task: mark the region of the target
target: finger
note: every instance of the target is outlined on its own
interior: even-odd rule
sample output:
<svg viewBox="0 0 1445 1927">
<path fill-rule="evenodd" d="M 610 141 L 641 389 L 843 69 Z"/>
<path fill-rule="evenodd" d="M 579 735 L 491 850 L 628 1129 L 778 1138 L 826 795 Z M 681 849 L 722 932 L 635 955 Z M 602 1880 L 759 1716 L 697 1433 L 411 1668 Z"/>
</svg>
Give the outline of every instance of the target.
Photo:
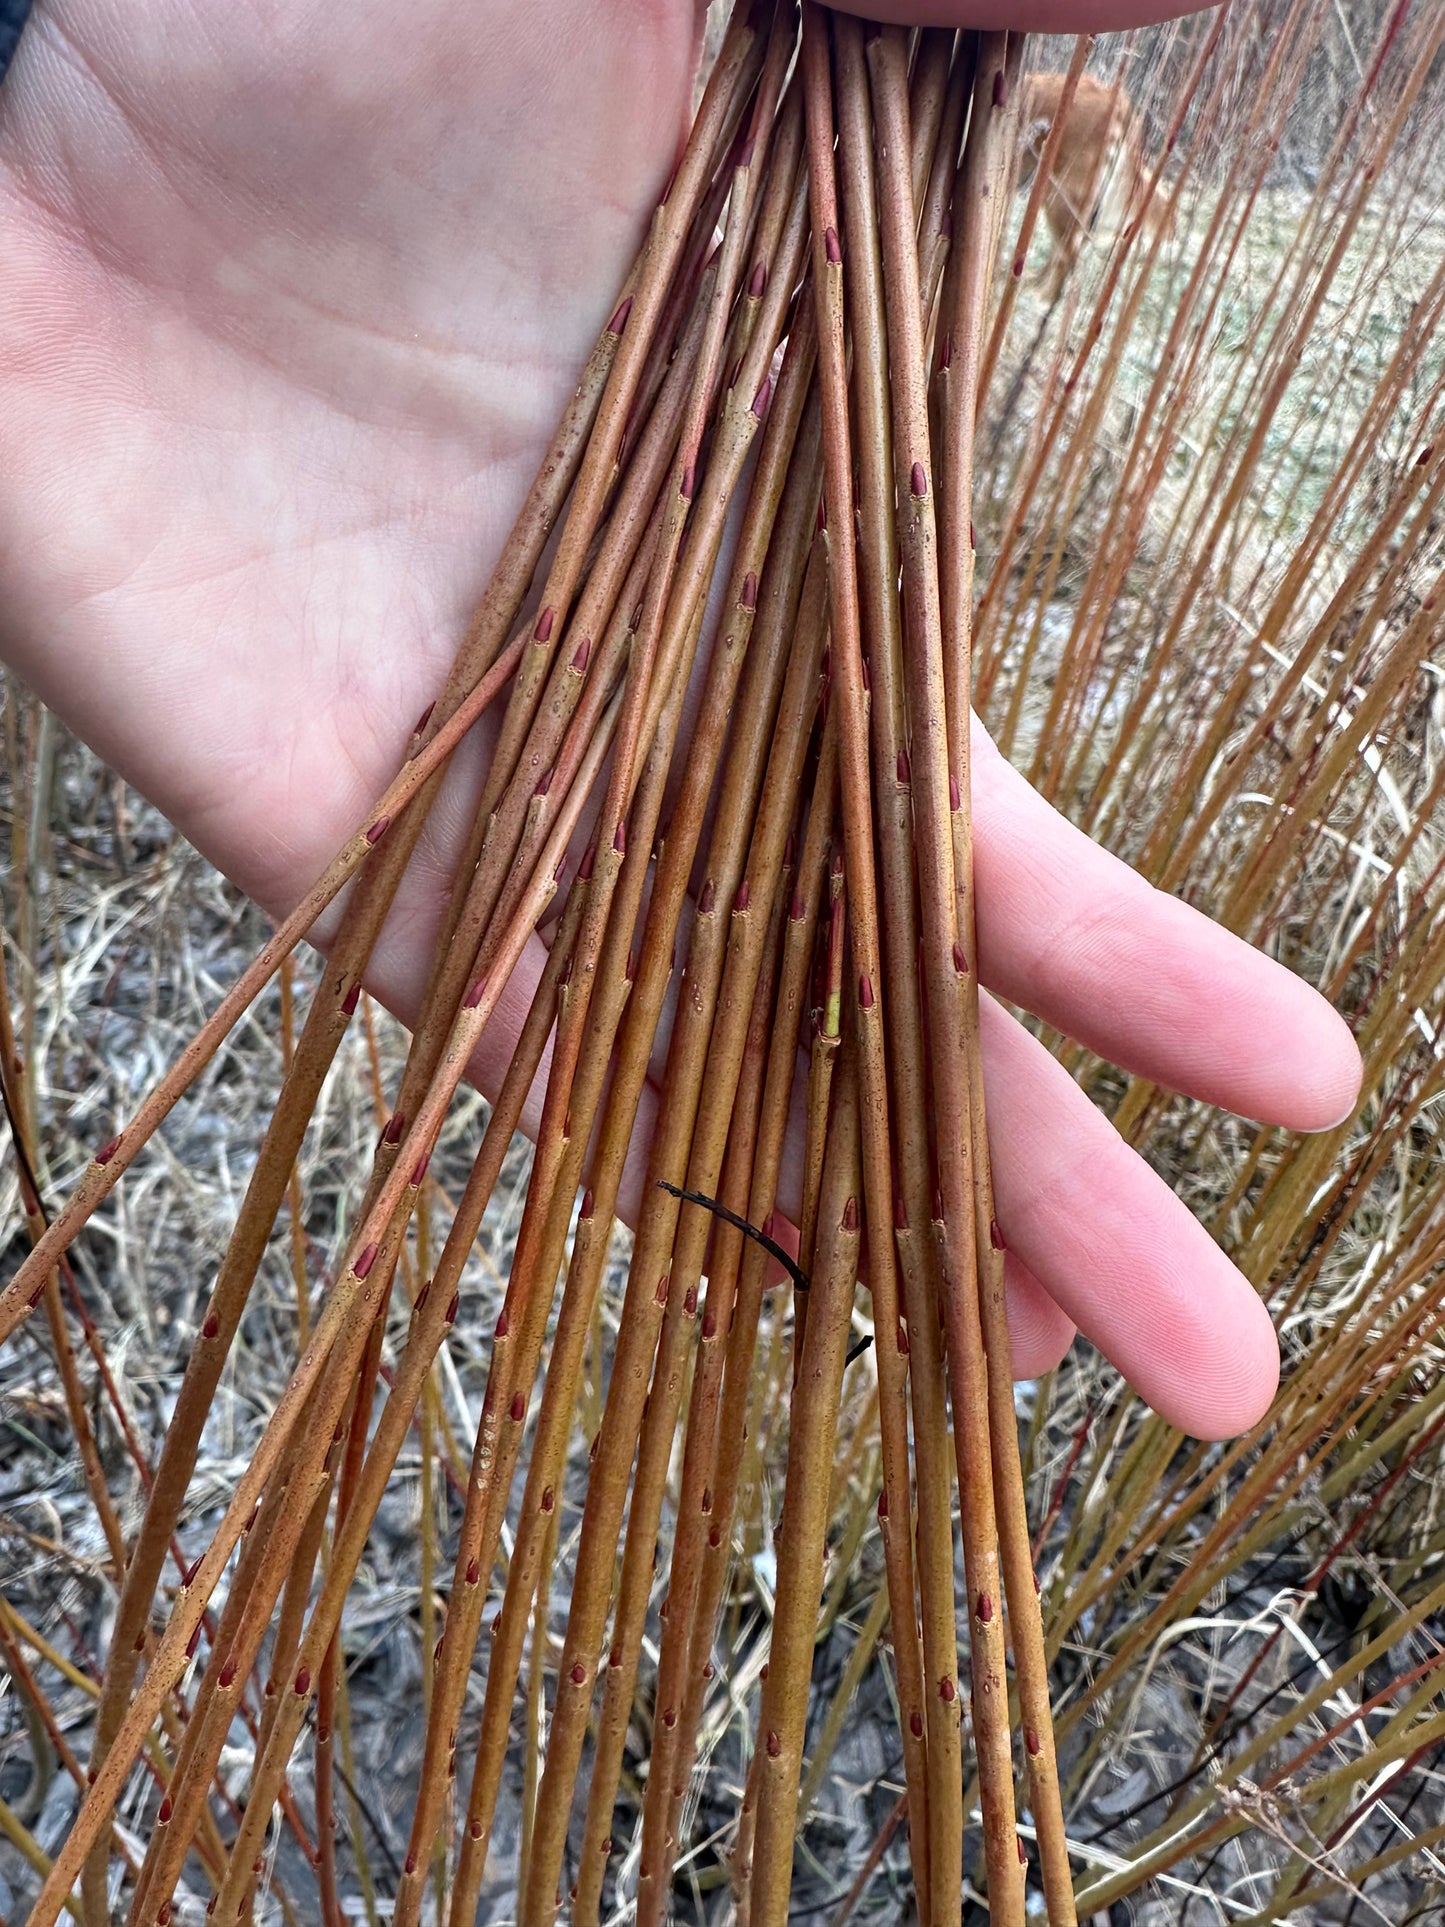
<svg viewBox="0 0 1445 1927">
<path fill-rule="evenodd" d="M 1126 1069 L 1251 1117 L 1304 1130 L 1328 1128 L 1350 1115 L 1362 1073 L 1358 1051 L 1343 1020 L 1313 988 L 1191 907 L 1151 886 L 1053 810 L 1007 762 L 976 723 L 974 730 L 975 869 L 981 974 L 990 987 Z"/>
<path fill-rule="evenodd" d="M 1162 1416 L 1188 1433 L 1205 1438 L 1228 1437 L 1247 1429 L 1267 1410 L 1278 1379 L 1278 1350 L 1269 1314 L 1255 1292 L 1178 1198 L 1123 1140 L 1058 1062 L 991 999 L 982 1001 L 981 1028 L 998 1217 L 1007 1245 L 1047 1294 Z"/>
<path fill-rule="evenodd" d="M 1066 1356 L 1075 1336 L 1075 1325 L 1014 1251 L 1005 1252 L 1006 1299 L 1014 1379 L 1031 1379 L 1051 1370 Z"/>
</svg>

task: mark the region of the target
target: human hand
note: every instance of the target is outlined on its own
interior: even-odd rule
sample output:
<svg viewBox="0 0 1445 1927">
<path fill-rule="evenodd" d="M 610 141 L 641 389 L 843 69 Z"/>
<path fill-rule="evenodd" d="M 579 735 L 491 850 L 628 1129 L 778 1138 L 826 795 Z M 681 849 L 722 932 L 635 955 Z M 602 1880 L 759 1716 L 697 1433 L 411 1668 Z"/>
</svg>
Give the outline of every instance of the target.
<svg viewBox="0 0 1445 1927">
<path fill-rule="evenodd" d="M 484 24 L 438 0 L 408 10 L 367 4 L 344 15 L 293 0 L 261 12 L 168 0 L 138 17 L 105 0 L 57 0 L 32 22 L 0 102 L 0 211 L 8 262 L 1 287 L 0 646 L 43 697 L 269 911 L 297 900 L 394 771 L 413 718 L 432 696 L 677 150 L 700 24 L 687 0 L 546 0 L 492 7 Z M 1359 1065 L 1344 1026 L 1312 990 L 1172 899 L 1159 896 L 1049 810 L 981 739 L 975 768 L 980 968 L 989 985 L 1129 1068 L 1252 1115 L 1307 1129 L 1334 1122 L 1353 1101 Z M 1031 1375 L 1060 1356 L 1078 1322 L 1159 1409 L 1194 1432 L 1229 1433 L 1264 1409 L 1278 1370 L 1273 1334 L 1256 1294 L 1041 1047 L 987 1003 L 985 1045 L 1000 1219 L 1007 1239 L 1017 1369 Z M 486 752 L 473 743 L 460 755 L 375 962 L 371 987 L 404 1016 L 415 1008 L 450 857 Z M 977 0 L 957 9 L 939 2 L 931 16 L 1039 27 L 1124 25 L 1176 10 L 1161 0 Z M 535 983 L 541 947 L 532 946 L 488 1032 L 477 1074 L 495 1085 Z"/>
</svg>

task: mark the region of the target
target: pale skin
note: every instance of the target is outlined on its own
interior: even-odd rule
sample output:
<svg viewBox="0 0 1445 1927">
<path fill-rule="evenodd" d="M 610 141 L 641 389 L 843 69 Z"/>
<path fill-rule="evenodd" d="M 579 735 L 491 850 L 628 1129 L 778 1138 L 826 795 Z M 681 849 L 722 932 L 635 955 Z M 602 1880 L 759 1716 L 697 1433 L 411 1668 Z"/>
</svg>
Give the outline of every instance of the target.
<svg viewBox="0 0 1445 1927">
<path fill-rule="evenodd" d="M 0 652 L 63 717 L 272 915 L 292 906 L 394 771 L 414 718 L 432 697 L 672 163 L 687 110 L 700 21 L 691 0 L 360 1 L 347 9 L 300 0 L 237 8 L 220 0 L 60 0 L 38 6 L 0 96 Z M 975 730 L 979 963 L 985 983 L 1123 1066 L 1251 1117 L 1315 1131 L 1349 1114 L 1361 1071 L 1347 1027 L 1312 989 L 1094 847 L 1035 796 Z M 1059 1360 L 1080 1327 L 1159 1411 L 1195 1434 L 1228 1436 L 1261 1416 L 1277 1383 L 1275 1334 L 1255 1292 L 1046 1052 L 994 1003 L 985 1001 L 984 1046 L 1000 1220 L 1007 1240 L 1016 1370 L 1030 1376 Z M 375 961 L 370 987 L 404 1017 L 415 1010 L 447 860 L 485 752 L 467 745 Z M 1180 10 L 1164 0 L 939 0 L 887 9 L 902 19 L 1064 31 L 1128 26 Z M 484 1089 L 498 1082 L 539 967 L 534 944 L 474 1067 Z"/>
</svg>

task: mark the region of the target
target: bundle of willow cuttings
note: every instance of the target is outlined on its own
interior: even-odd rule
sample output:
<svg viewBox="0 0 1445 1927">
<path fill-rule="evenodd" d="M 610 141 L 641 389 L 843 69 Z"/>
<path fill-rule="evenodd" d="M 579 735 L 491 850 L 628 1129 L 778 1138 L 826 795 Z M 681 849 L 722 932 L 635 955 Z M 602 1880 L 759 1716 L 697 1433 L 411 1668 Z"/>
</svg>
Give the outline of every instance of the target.
<svg viewBox="0 0 1445 1927">
<path fill-rule="evenodd" d="M 913 1885 L 921 1921 L 956 1922 L 967 1873 L 1000 1923 L 1022 1923 L 1032 1890 L 1052 1924 L 1076 1919 L 1055 1758 L 1046 1649 L 1022 1472 L 984 1101 L 970 819 L 975 427 L 1013 297 L 991 300 L 1025 53 L 1020 35 L 902 31 L 783 1 L 738 10 L 712 68 L 683 154 L 459 651 L 390 788 L 48 1225 L 33 1197 L 34 1250 L 0 1297 L 0 1339 L 39 1306 L 58 1316 L 69 1248 L 247 1009 L 338 897 L 340 915 L 128 1546 L 108 1513 L 121 1588 L 82 1805 L 30 1918 L 49 1927 L 78 1882 L 88 1927 L 111 1919 L 117 1882 L 131 1923 L 165 1923 L 193 1855 L 220 1923 L 253 1918 L 273 1827 L 290 1826 L 317 1859 L 323 1917 L 341 1919 L 332 1841 L 341 1620 L 378 1510 L 460 1306 L 460 1280 L 539 1069 L 546 1098 L 473 1449 L 394 1919 L 474 1919 L 489 1857 L 527 1639 L 551 1586 L 559 1512 L 611 1236 L 634 1164 L 645 1164 L 623 1304 L 589 1468 L 558 1680 L 516 1877 L 522 1920 L 597 1922 L 618 1858 L 613 1829 L 668 1498 L 674 1502 L 634 1898 L 641 1921 L 667 1914 L 733 1550 L 764 1294 L 791 1279 L 791 1398 L 771 1637 L 730 1870 L 739 1917 L 770 1927 L 787 1917 L 838 1422 L 857 1309 L 866 1305 L 881 1451 L 880 1523 Z M 402 1075 L 329 1290 L 209 1546 L 186 1560 L 176 1542 L 206 1422 L 320 1095 L 453 752 L 481 723 L 493 745 Z M 437 1140 L 519 962 L 540 929 L 548 956 L 441 1250 L 421 1265 L 404 1339 L 382 1373 L 389 1315 Z M 152 1828 L 138 1853 L 114 1818 L 144 1759 L 156 1778 Z M 316 1845 L 287 1788 L 288 1767 L 314 1724 Z M 219 1771 L 235 1723 L 249 1726 L 254 1766 L 239 1792 Z M 800 1180 L 784 1168 L 789 1114 L 805 1113 Z M 459 1739 L 470 1681 L 486 1691 L 476 1742 Z M 990 641 L 1009 577 L 999 570 L 979 620 Z M 1061 757 L 1088 732 L 1058 727 L 1041 754 Z M 484 1632 L 483 1611 L 500 1561 L 502 1609 Z M 1059 725 L 1085 682 L 1058 677 Z"/>
</svg>

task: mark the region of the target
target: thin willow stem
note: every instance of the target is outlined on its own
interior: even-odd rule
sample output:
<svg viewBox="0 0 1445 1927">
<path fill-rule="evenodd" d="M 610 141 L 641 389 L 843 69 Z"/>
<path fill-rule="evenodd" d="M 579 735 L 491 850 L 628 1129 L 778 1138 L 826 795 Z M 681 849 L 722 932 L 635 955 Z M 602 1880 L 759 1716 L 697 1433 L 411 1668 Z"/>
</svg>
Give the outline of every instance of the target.
<svg viewBox="0 0 1445 1927">
<path fill-rule="evenodd" d="M 624 1662 L 608 1669 L 589 1792 L 582 1859 L 599 1888 L 634 1694 L 663 1497 L 692 1332 L 679 1320 L 670 1354 L 660 1345 L 651 1398 L 640 1444 L 612 1639 Z M 716 1224 L 710 1275 L 702 1292 L 701 1262 L 677 1240 L 670 1292 L 685 1289 L 697 1305 L 698 1356 L 694 1365 L 691 1411 L 700 1418 L 697 1448 L 685 1456 L 663 1622 L 677 1614 L 686 1629 L 695 1605 L 703 1534 L 713 1509 L 706 1462 L 723 1354 L 719 1320 L 729 1317 L 743 1238 L 732 1226 Z M 776 882 L 737 1075 L 725 1108 L 730 1118 L 727 1159 L 719 1188 L 725 1205 L 745 1190 L 755 1141 L 785 902 L 791 896 L 791 867 L 785 857 Z M 638 1900 L 638 1923 L 654 1923 L 663 1917 L 673 1856 L 659 1835 L 669 1813 L 681 1695 L 680 1681 L 660 1667 L 650 1776 L 658 1775 L 653 1838 L 649 1842 L 645 1820 Z M 748 911 L 734 908 L 729 969 L 750 937 Z M 591 1894 L 583 1895 L 580 1880 L 574 1917 L 581 1927 L 597 1917 Z M 702 1117 L 694 1135 L 693 1162 L 708 1121 Z M 686 1657 L 686 1633 L 672 1651 Z M 714 1048 L 723 1024 L 714 1026 Z"/>
<path fill-rule="evenodd" d="M 965 1002 L 973 969 L 960 937 L 956 831 L 969 773 L 957 746 L 967 738 L 969 690 L 948 642 L 940 601 L 939 562 L 912 200 L 907 177 L 896 164 L 880 173 L 894 420 L 894 452 L 903 576 L 913 812 L 917 843 L 924 985 L 932 1060 L 942 1217 L 943 1301 L 971 1625 L 972 1700 L 991 1906 L 1002 1920 L 1023 1920 L 1023 1891 L 1016 1843 L 988 1396 L 990 1372 L 983 1346 L 974 1204 L 976 1160 Z M 959 523 L 950 556 L 970 555 L 970 469 L 958 460 L 959 443 L 971 434 L 977 343 L 962 333 L 954 310 L 943 460 L 945 520 Z M 955 195 L 954 284 L 961 301 L 986 284 L 988 233 L 985 210 L 961 205 Z M 985 36 L 979 51 L 963 177 L 968 175 L 968 153 L 985 143 L 1004 49 L 1003 36 Z M 874 110 L 906 128 L 906 95 L 897 42 L 884 35 L 874 63 L 880 85 Z M 968 610 L 967 581 L 950 585 L 953 611 Z M 938 1689 L 946 1698 L 953 1681 L 945 1677 Z"/>
<path fill-rule="evenodd" d="M 836 1081 L 808 1332 L 790 1436 L 786 1484 L 778 1536 L 778 1581 L 767 1678 L 764 1684 L 757 1739 L 757 1824 L 749 1898 L 752 1919 L 767 1923 L 787 1920 L 818 1598 L 822 1580 L 829 1489 L 816 1470 L 831 1460 L 861 1249 L 859 1196 L 862 1186 L 859 1104 L 854 1038 L 850 1030 Z"/>
<path fill-rule="evenodd" d="M 381 1414 L 350 1511 L 337 1536 L 326 1582 L 303 1641 L 298 1672 L 314 1677 L 335 1636 L 344 1601 L 363 1552 L 367 1535 L 439 1348 L 457 1316 L 461 1273 L 476 1237 L 551 1028 L 558 985 L 567 968 L 582 906 L 581 888 L 574 884 L 558 935 L 432 1279 L 420 1290 L 412 1308 L 411 1328 L 390 1396 Z M 308 1692 L 286 1693 L 264 1757 L 258 1765 L 244 1821 L 232 1851 L 233 1892 L 240 1892 L 261 1841 L 274 1797 L 310 1702 Z"/>
<path fill-rule="evenodd" d="M 961 1485 L 965 1458 L 987 1448 L 991 1462 L 991 1510 L 999 1533 L 1033 1807 L 1050 1921 L 1073 1927 L 1072 1883 L 1054 1755 L 1047 1668 L 1018 1446 L 1001 1240 L 994 1213 L 980 1046 L 969 755 L 972 702 L 970 597 L 956 589 L 949 600 L 953 626 L 944 629 L 938 581 L 938 549 L 918 477 L 931 469 L 923 343 L 913 319 L 917 311 L 907 205 L 895 178 L 884 173 L 884 257 L 897 294 L 888 313 L 897 349 L 894 385 L 899 501 L 910 505 L 903 519 L 904 587 L 911 637 L 936 649 L 948 724 L 942 746 L 948 774 L 955 903 L 951 962 L 961 1008 L 958 1038 L 968 1079 L 965 1112 L 973 1209 L 972 1244 L 978 1275 L 976 1313 L 984 1356 L 983 1386 L 963 1352 L 973 1332 L 950 1324 L 950 1362 L 953 1384 Z M 980 344 L 992 271 L 990 209 L 999 197 L 1007 154 L 996 125 L 1021 65 L 1022 43 L 986 34 L 980 44 L 968 138 L 954 202 L 955 244 L 960 265 L 951 327 L 955 357 L 945 418 L 944 519 L 954 524 L 951 554 L 971 550 L 972 458 Z M 882 132 L 902 117 L 905 100 L 897 43 L 886 36 L 879 46 L 875 106 Z M 990 1578 L 968 1579 L 974 1599 L 975 1724 L 985 1804 L 989 1798 L 979 1699 L 980 1602 Z M 930 700 L 929 678 L 915 670 L 915 729 Z M 960 1409 L 982 1389 L 989 1404 L 983 1425 Z M 935 972 L 945 930 L 938 928 L 925 948 L 925 978 L 931 958 Z M 940 1169 L 947 1169 L 946 1124 L 940 1118 Z M 963 1499 L 966 1566 L 971 1496 Z"/>
<path fill-rule="evenodd" d="M 854 996 L 844 1000 L 856 1024 L 868 1276 L 876 1329 L 897 1334 L 899 1313 L 896 1259 L 892 1233 L 892 1156 L 882 1007 L 883 981 L 876 894 L 866 692 L 853 538 L 854 510 L 844 335 L 845 288 L 833 151 L 834 125 L 826 14 L 810 0 L 803 10 L 803 53 L 813 225 L 813 269 L 819 333 L 819 373 L 823 412 L 833 687 L 839 710 L 840 774 Z M 910 1538 L 900 1531 L 885 1539 L 900 1706 L 911 1709 L 901 1732 L 911 1809 L 924 1841 L 927 1837 L 927 1800 L 922 1735 L 913 1731 L 912 1708 L 921 1710 L 924 1690 Z M 899 1521 L 911 1517 L 907 1429 L 907 1366 L 895 1343 L 878 1348 L 879 1398 L 886 1508 Z"/>
<path fill-rule="evenodd" d="M 672 1288 L 671 1263 L 679 1213 L 677 1201 L 656 1182 L 716 1191 L 715 1163 L 705 1184 L 693 1183 L 688 1158 L 702 1093 L 707 1044 L 723 978 L 726 928 L 722 904 L 746 911 L 748 899 L 740 897 L 755 781 L 750 775 L 725 787 L 713 834 L 708 879 L 695 918 L 687 979 L 669 1047 L 667 1072 L 631 1265 L 619 1341 L 589 1489 L 540 1806 L 542 1816 L 534 1840 L 530 1895 L 539 1908 L 555 1893 L 570 1789 L 576 1773 L 593 1680 L 584 1654 L 594 1655 L 601 1640 L 626 1488 L 626 1477 L 642 1428 L 644 1403 L 659 1341 L 676 1350 L 681 1321 L 696 1316 L 696 1287 Z M 772 758 L 767 758 L 780 797 L 794 796 L 815 700 L 822 639 L 815 630 L 799 630 L 788 665 Z M 764 760 L 766 741 L 755 727 L 750 738 L 733 744 L 732 763 L 739 770 Z M 775 872 L 791 810 L 775 807 L 775 848 L 767 867 Z M 628 1663 L 615 1639 L 608 1666 Z M 764 676 L 782 665 L 777 659 L 761 664 Z"/>
<path fill-rule="evenodd" d="M 707 1684 L 712 1672 L 710 1653 L 728 1567 L 746 1433 L 746 1414 L 758 1323 L 767 1274 L 767 1258 L 762 1246 L 749 1240 L 744 1249 L 739 1284 L 728 1330 L 712 1477 L 712 1514 L 708 1525 L 705 1564 L 690 1628 L 671 1613 L 664 1630 L 664 1664 L 670 1642 L 687 1638 L 687 1682 L 668 1798 L 667 1840 L 677 1843 L 683 1799 L 692 1763 Z M 784 951 L 747 1209 L 748 1220 L 771 1232 L 796 1065 L 797 1042 L 806 1001 L 812 949 L 837 803 L 837 731 L 833 723 L 825 724 L 818 771 L 797 871 L 797 884 L 784 933 Z"/>
<path fill-rule="evenodd" d="M 883 287 L 887 235 L 880 231 L 879 209 L 907 222 L 901 245 L 915 252 L 916 189 L 902 179 L 903 157 L 911 147 L 906 37 L 886 31 L 868 40 L 866 72 L 862 37 L 840 23 L 837 39 L 840 68 L 841 152 L 845 167 L 845 197 L 859 438 L 861 518 L 858 566 L 872 688 L 873 761 L 888 972 L 887 1018 L 898 1178 L 892 1213 L 906 1315 L 892 1332 L 879 1327 L 876 1341 L 908 1358 L 917 1490 L 917 1537 L 925 1675 L 935 1689 L 917 1709 L 900 1706 L 901 1717 L 923 1722 L 929 1796 L 926 1838 L 909 1813 L 915 1863 L 926 1850 L 929 1879 L 919 1885 L 920 1917 L 940 1927 L 951 1918 L 962 1883 L 963 1826 L 962 1703 L 959 1691 L 948 1417 L 937 1309 L 940 1286 L 931 1235 L 915 1240 L 909 1226 L 928 1226 L 932 1191 L 924 1021 L 918 970 L 920 927 L 915 887 L 911 770 L 907 744 L 903 617 L 897 589 L 900 567 L 895 495 L 894 423 L 890 413 L 890 342 Z M 956 140 L 962 107 L 945 116 Z"/>
<path fill-rule="evenodd" d="M 97 1153 L 65 1207 L 55 1217 L 43 1238 L 0 1295 L 0 1345 L 34 1308 L 50 1270 L 214 1054 L 239 1019 L 325 909 L 383 839 L 393 819 L 417 793 L 472 727 L 514 670 L 521 649 L 519 641 L 509 647 L 451 716 L 426 743 L 419 745 L 368 816 L 365 826 L 356 831 L 179 1055 L 120 1134 Z M 359 982 L 336 987 L 340 1003 L 359 990 Z"/>
</svg>

